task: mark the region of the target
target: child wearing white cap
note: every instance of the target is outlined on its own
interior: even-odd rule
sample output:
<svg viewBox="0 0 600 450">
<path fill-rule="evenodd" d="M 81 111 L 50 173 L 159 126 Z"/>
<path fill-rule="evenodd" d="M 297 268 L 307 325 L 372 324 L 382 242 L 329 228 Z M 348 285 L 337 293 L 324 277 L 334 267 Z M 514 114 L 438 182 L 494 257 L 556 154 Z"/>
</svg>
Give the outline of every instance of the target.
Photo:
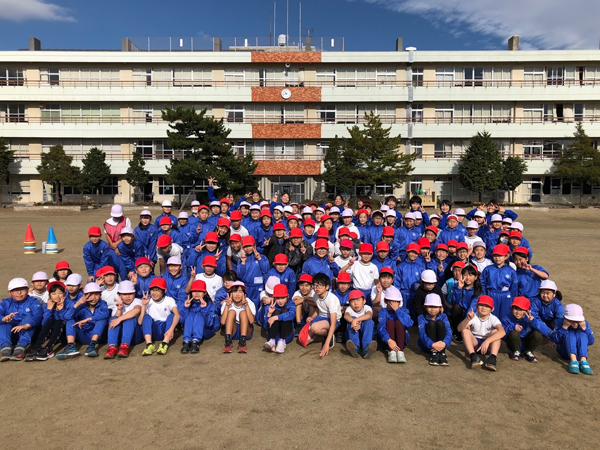
<svg viewBox="0 0 600 450">
<path fill-rule="evenodd" d="M 67 298 L 74 303 L 78 301 L 82 298 L 84 294 L 81 290 L 81 285 L 83 280 L 81 275 L 74 273 L 67 277 L 67 280 L 65 281 L 65 285 L 67 293 Z"/>
<path fill-rule="evenodd" d="M 142 242 L 138 241 L 135 236 L 134 231 L 131 227 L 125 227 L 120 231 L 121 241 L 118 245 L 118 255 L 125 269 L 124 273 L 121 273 L 121 279 L 127 278 L 131 278 L 135 272 L 135 262 L 137 259 L 146 255 L 146 250 Z"/>
<path fill-rule="evenodd" d="M 537 296 L 531 300 L 531 314 L 536 317 L 539 317 L 546 325 L 552 329 L 555 329 L 555 321 L 558 319 L 562 319 L 564 315 L 564 307 L 561 302 L 562 294 L 558 291 L 557 286 L 552 280 L 547 279 L 541 282 L 539 288 L 539 292 Z"/>
<path fill-rule="evenodd" d="M 49 278 L 46 272 L 40 271 L 33 274 L 31 281 L 32 287 L 29 292 L 30 295 L 37 298 L 41 302 L 45 304 L 47 303 L 49 295 L 46 288 Z"/>
<path fill-rule="evenodd" d="M 556 320 L 556 326 L 553 332 L 550 336 L 550 340 L 556 344 L 557 351 L 560 357 L 570 361 L 569 366 L 569 372 L 573 374 L 581 373 L 592 376 L 593 372 L 587 359 L 588 355 L 588 346 L 593 345 L 594 341 L 594 335 L 589 324 L 585 319 L 581 306 L 574 304 L 567 304 L 564 309 L 564 318 Z"/>
<path fill-rule="evenodd" d="M 437 293 L 430 293 L 425 297 L 424 306 L 424 313 L 418 317 L 418 328 L 419 332 L 418 345 L 425 352 L 430 354 L 429 361 L 430 365 L 448 366 L 448 362 L 446 352 L 446 348 L 450 347 L 452 333 L 449 321 L 447 317 L 443 312 L 442 298 Z"/>
<path fill-rule="evenodd" d="M 117 250 L 118 245 L 121 241 L 120 232 L 125 227 L 131 227 L 130 219 L 124 216 L 123 206 L 116 204 L 111 207 L 111 216 L 104 224 L 104 230 L 106 234 L 107 240 L 112 250 Z"/>
<path fill-rule="evenodd" d="M 164 200 L 161 205 L 162 207 L 162 212 L 155 220 L 155 225 L 160 228 L 160 220 L 164 217 L 168 217 L 171 221 L 174 229 L 177 229 L 178 224 L 177 223 L 177 218 L 171 213 L 172 209 L 172 202 L 169 200 Z"/>
<path fill-rule="evenodd" d="M 383 342 L 388 351 L 387 360 L 388 363 L 405 363 L 406 359 L 403 350 L 408 344 L 409 335 L 408 330 L 414 323 L 407 309 L 403 307 L 403 300 L 401 292 L 395 287 L 391 286 L 384 292 L 384 300 L 386 307 L 381 309 L 379 313 L 377 329 L 379 339 Z"/>
<path fill-rule="evenodd" d="M 469 248 L 472 248 L 474 243 L 481 240 L 481 239 L 477 234 L 479 230 L 479 224 L 475 221 L 468 221 L 466 228 L 467 234 L 464 238 L 464 242 L 468 243 Z"/>
</svg>

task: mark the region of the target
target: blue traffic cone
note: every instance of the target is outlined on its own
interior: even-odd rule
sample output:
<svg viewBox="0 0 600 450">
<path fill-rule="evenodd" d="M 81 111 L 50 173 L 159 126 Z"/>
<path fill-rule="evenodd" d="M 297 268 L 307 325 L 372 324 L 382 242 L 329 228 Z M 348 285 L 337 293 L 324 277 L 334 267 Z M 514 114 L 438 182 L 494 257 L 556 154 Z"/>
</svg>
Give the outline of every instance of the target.
<svg viewBox="0 0 600 450">
<path fill-rule="evenodd" d="M 58 253 L 58 245 L 56 237 L 52 226 L 50 226 L 48 234 L 48 236 L 46 244 L 46 253 L 49 254 L 54 254 Z"/>
</svg>

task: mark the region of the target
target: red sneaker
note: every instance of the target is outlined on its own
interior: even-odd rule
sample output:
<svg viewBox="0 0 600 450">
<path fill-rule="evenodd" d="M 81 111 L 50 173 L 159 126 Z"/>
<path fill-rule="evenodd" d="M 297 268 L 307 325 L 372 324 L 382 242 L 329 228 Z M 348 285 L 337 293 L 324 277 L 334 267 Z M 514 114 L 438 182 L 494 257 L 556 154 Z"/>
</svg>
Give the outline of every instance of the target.
<svg viewBox="0 0 600 450">
<path fill-rule="evenodd" d="M 247 353 L 247 348 L 244 344 L 244 346 L 239 346 L 238 344 L 238 353 Z"/>
<path fill-rule="evenodd" d="M 104 356 L 104 359 L 113 359 L 116 357 L 118 350 L 116 346 L 112 345 L 110 345 L 107 350 L 107 351 Z"/>
<path fill-rule="evenodd" d="M 224 348 L 223 349 L 223 353 L 232 353 L 232 347 L 233 347 L 232 343 L 228 343 L 230 344 L 225 344 Z"/>
<path fill-rule="evenodd" d="M 299 343 L 300 343 L 305 349 L 308 344 L 309 335 L 310 323 L 306 323 L 299 333 L 298 338 Z"/>
<path fill-rule="evenodd" d="M 129 356 L 130 346 L 127 344 L 124 343 L 120 345 L 117 356 L 120 358 L 126 358 Z"/>
</svg>

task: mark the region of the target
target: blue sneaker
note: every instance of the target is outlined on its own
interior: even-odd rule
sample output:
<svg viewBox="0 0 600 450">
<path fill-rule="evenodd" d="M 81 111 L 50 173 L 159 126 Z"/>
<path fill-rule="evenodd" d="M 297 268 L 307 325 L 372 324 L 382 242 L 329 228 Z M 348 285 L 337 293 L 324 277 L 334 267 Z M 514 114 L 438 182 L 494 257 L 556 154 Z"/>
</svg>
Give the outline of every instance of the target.
<svg viewBox="0 0 600 450">
<path fill-rule="evenodd" d="M 80 352 L 76 349 L 75 344 L 70 343 L 65 347 L 66 348 L 55 356 L 59 360 L 64 360 L 80 356 Z"/>
<path fill-rule="evenodd" d="M 572 361 L 569 365 L 569 372 L 573 374 L 579 374 L 580 372 L 579 365 L 576 361 Z"/>
<path fill-rule="evenodd" d="M 98 357 L 99 355 L 96 349 L 96 344 L 92 343 L 90 343 L 86 349 L 84 355 L 90 357 Z"/>
<path fill-rule="evenodd" d="M 581 361 L 580 364 L 580 372 L 586 375 L 593 375 L 593 371 L 587 361 Z"/>
</svg>

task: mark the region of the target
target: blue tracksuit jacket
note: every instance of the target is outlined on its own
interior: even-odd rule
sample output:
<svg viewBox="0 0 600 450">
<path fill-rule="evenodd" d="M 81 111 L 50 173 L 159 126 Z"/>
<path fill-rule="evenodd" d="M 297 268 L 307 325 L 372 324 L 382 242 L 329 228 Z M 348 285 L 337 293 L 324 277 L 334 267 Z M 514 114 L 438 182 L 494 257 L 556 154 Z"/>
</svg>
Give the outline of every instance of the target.
<svg viewBox="0 0 600 450">
<path fill-rule="evenodd" d="M 472 307 L 474 312 L 477 311 L 476 304 L 479 296 L 474 296 L 474 287 L 468 288 L 463 287 L 462 289 L 459 289 L 457 284 L 455 284 L 452 289 L 451 297 L 451 304 L 459 304 L 465 312 L 463 315 L 466 316 L 466 314 Z"/>
<path fill-rule="evenodd" d="M 145 250 L 145 255 L 152 261 L 157 261 L 156 250 L 156 242 L 160 232 L 160 229 L 151 222 L 148 226 L 144 227 L 140 224 L 134 230 L 136 241 L 141 242 Z"/>
<path fill-rule="evenodd" d="M 150 273 L 147 277 L 143 277 L 138 274 L 137 276 L 136 293 L 136 298 L 142 298 L 144 292 L 149 292 L 151 283 L 154 278 L 157 278 L 154 273 Z"/>
<path fill-rule="evenodd" d="M 260 293 L 266 280 L 266 275 L 269 270 L 269 263 L 267 257 L 263 256 L 258 260 L 253 253 L 248 255 L 245 264 L 243 264 L 241 259 L 237 262 L 236 271 L 238 277 L 246 286 L 246 293 L 248 298 L 252 299 L 258 310 L 260 299 Z"/>
<path fill-rule="evenodd" d="M 203 273 L 205 272 L 201 264 L 205 256 L 215 256 L 217 250 L 211 252 L 204 248 L 200 253 L 193 248 L 185 263 L 188 268 L 196 267 L 196 274 Z M 222 251 L 220 256 L 217 260 L 217 267 L 215 273 L 222 277 L 226 270 L 226 251 Z"/>
<path fill-rule="evenodd" d="M 432 348 L 434 341 L 429 338 L 426 333 L 426 327 L 427 323 L 431 321 L 430 317 L 425 315 L 420 315 L 418 318 L 418 331 L 419 335 L 418 340 L 418 346 L 425 352 L 430 352 Z M 446 345 L 447 349 L 450 345 L 452 336 L 452 332 L 450 324 L 446 314 L 442 313 L 436 316 L 435 322 L 441 321 L 444 323 L 446 334 L 443 341 Z"/>
<path fill-rule="evenodd" d="M 268 280 L 269 277 L 273 276 L 279 278 L 281 284 L 285 284 L 288 288 L 289 298 L 291 300 L 296 289 L 296 277 L 295 272 L 287 266 L 283 273 L 278 272 L 273 266 L 267 273 L 264 280 Z"/>
<path fill-rule="evenodd" d="M 73 308 L 74 302 L 67 297 L 66 296 L 62 310 L 48 309 L 45 305 L 42 307 L 43 313 L 41 325 L 45 325 L 48 320 L 52 317 L 56 320 L 62 321 L 66 322 L 66 321 L 71 319 L 73 315 Z"/>
<path fill-rule="evenodd" d="M 539 291 L 539 287 L 541 283 L 542 279 L 532 271 L 522 269 L 518 268 L 516 272 L 518 281 L 518 295 L 522 296 L 527 297 L 530 301 L 538 295 Z M 532 267 L 547 274 L 549 273 L 541 266 L 533 265 Z"/>
<path fill-rule="evenodd" d="M 466 230 L 462 230 L 457 227 L 453 229 L 447 227 L 441 231 L 438 237 L 438 242 L 446 244 L 451 240 L 455 240 L 460 243 L 464 241 L 464 237 L 467 235 Z"/>
<path fill-rule="evenodd" d="M 595 340 L 593 332 L 588 322 L 586 320 L 586 330 L 582 330 L 579 326 L 576 330 L 570 326 L 567 330 L 562 327 L 563 323 L 563 319 L 557 319 L 555 328 L 550 336 L 549 340 L 557 344 L 557 352 L 562 359 L 569 359 L 569 354 L 575 354 L 578 360 L 582 357 L 588 357 L 588 346 L 593 345 Z"/>
<path fill-rule="evenodd" d="M 420 284 L 420 276 L 425 267 L 421 259 L 417 258 L 413 263 L 407 259 L 397 264 L 397 267 L 395 273 L 394 284 L 401 292 L 403 297 L 404 303 L 403 307 L 407 309 L 412 309 L 412 300 L 416 291 Z"/>
<path fill-rule="evenodd" d="M 176 217 L 172 214 L 167 215 L 163 213 L 161 213 L 156 219 L 154 224 L 159 230 L 160 228 L 159 224 L 160 220 L 164 217 L 169 217 L 173 225 L 174 230 L 178 227 L 178 222 Z"/>
<path fill-rule="evenodd" d="M 176 302 L 179 310 L 183 306 L 183 302 L 187 301 L 188 294 L 184 291 L 189 281 L 189 278 L 186 273 L 182 270 L 178 277 L 173 277 L 168 270 L 161 276 L 167 283 L 166 296 L 172 297 Z"/>
<path fill-rule="evenodd" d="M 535 330 L 539 331 L 544 336 L 548 337 L 552 331 L 543 321 L 536 317 L 531 321 L 529 321 L 526 315 L 521 320 L 517 320 L 515 316 L 511 313 L 501 321 L 502 325 L 506 332 L 506 335 L 503 339 L 505 342 L 509 333 L 515 330 L 516 325 L 520 325 L 523 329 L 518 333 L 522 339 Z"/>
<path fill-rule="evenodd" d="M 408 328 L 410 328 L 414 323 L 408 310 L 404 308 L 399 308 L 395 311 L 389 307 L 381 309 L 379 312 L 377 329 L 378 337 L 385 345 L 390 338 L 386 328 L 386 325 L 389 320 L 398 320 L 405 326 L 405 342 L 408 346 L 409 337 Z"/>
<path fill-rule="evenodd" d="M 109 253 L 110 251 L 110 245 L 104 241 L 100 240 L 96 245 L 89 241 L 83 246 L 83 258 L 86 268 L 87 273 L 89 277 L 94 276 L 97 270 L 102 267 L 109 265 L 110 259 Z"/>
<path fill-rule="evenodd" d="M 327 254 L 324 258 L 320 258 L 316 255 L 314 255 L 303 263 L 302 272 L 308 274 L 314 277 L 318 273 L 325 273 L 328 277 L 333 278 L 334 274 L 330 263 Z"/>
<path fill-rule="evenodd" d="M 510 314 L 511 305 L 513 298 L 517 296 L 518 292 L 518 282 L 516 272 L 509 266 L 505 265 L 499 268 L 495 265 L 490 265 L 484 269 L 480 277 L 483 292 L 493 298 L 495 307 L 493 313 L 501 320 Z"/>
<path fill-rule="evenodd" d="M 145 249 L 142 243 L 135 238 L 134 238 L 130 245 L 126 245 L 122 240 L 118 245 L 119 255 L 120 258 L 128 273 L 129 272 L 135 272 L 135 262 L 137 259 L 146 255 Z"/>
<path fill-rule="evenodd" d="M 540 296 L 531 299 L 531 305 L 530 309 L 531 313 L 534 317 L 538 317 L 546 323 L 559 319 L 563 319 L 564 313 L 564 307 L 560 301 L 555 297 L 551 302 L 547 304 L 541 300 Z"/>
</svg>

